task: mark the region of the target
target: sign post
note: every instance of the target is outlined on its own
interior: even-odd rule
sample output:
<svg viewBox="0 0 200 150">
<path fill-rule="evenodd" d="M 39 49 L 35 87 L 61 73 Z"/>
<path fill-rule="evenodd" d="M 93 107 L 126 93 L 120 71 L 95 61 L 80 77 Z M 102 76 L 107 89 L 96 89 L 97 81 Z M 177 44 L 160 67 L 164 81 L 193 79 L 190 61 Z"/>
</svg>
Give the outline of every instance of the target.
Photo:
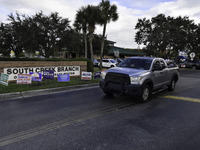
<svg viewBox="0 0 200 150">
<path fill-rule="evenodd" d="M 194 56 L 195 58 L 195 53 L 193 52 L 191 53 L 190 54 L 191 60 L 193 61 Z"/>
<path fill-rule="evenodd" d="M 119 50 L 115 50 L 114 53 L 114 55 L 117 59 L 119 56 Z"/>
</svg>

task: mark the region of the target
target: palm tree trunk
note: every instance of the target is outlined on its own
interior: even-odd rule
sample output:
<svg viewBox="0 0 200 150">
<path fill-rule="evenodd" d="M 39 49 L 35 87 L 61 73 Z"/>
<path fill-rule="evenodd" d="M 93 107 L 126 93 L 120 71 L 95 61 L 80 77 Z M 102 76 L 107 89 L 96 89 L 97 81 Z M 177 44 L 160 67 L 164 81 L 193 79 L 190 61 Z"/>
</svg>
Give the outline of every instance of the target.
<svg viewBox="0 0 200 150">
<path fill-rule="evenodd" d="M 104 47 L 105 36 L 106 30 L 106 25 L 108 24 L 104 23 L 103 32 L 102 41 L 101 42 L 101 46 L 100 59 L 100 71 L 102 68 L 102 60 Z"/>
<path fill-rule="evenodd" d="M 84 36 L 85 48 L 85 58 L 87 58 L 87 37 L 85 32 L 84 31 Z"/>
<path fill-rule="evenodd" d="M 93 46 L 92 42 L 93 38 L 93 34 L 90 34 L 89 37 L 90 48 L 91 58 L 92 63 L 93 61 Z"/>
</svg>

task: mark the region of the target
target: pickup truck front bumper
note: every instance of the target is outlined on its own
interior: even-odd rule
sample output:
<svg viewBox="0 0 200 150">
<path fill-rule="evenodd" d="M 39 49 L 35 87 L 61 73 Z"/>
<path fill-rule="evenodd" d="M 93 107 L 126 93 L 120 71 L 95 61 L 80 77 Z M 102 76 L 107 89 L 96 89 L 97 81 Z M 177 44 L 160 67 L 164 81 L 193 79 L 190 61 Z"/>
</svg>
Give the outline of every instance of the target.
<svg viewBox="0 0 200 150">
<path fill-rule="evenodd" d="M 140 95 L 142 92 L 142 85 L 126 84 L 128 85 L 116 83 L 103 80 L 100 81 L 100 86 L 103 90 L 107 92 L 114 93 L 132 95 Z"/>
</svg>

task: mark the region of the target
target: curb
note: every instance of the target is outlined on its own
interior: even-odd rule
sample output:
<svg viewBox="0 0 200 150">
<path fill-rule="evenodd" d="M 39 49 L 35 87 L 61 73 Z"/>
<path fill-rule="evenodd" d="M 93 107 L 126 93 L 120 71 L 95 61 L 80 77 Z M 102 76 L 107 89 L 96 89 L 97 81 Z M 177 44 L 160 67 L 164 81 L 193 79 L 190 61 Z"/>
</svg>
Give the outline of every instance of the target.
<svg viewBox="0 0 200 150">
<path fill-rule="evenodd" d="M 18 92 L 10 93 L 0 94 L 0 103 L 1 101 L 12 100 L 17 99 L 30 97 L 35 96 L 51 94 L 53 94 L 65 91 L 69 91 L 69 90 L 85 88 L 90 87 L 94 87 L 99 85 L 99 83 L 93 83 L 89 84 L 84 84 L 72 86 L 68 86 L 55 88 L 43 89 L 28 91 Z"/>
</svg>

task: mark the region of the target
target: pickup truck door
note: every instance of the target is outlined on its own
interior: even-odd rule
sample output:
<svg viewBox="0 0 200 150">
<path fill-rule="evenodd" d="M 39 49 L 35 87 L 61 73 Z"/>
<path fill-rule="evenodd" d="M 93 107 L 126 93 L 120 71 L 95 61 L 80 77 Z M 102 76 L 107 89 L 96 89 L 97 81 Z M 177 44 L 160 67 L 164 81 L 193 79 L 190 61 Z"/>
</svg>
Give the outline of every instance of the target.
<svg viewBox="0 0 200 150">
<path fill-rule="evenodd" d="M 153 62 L 152 73 L 152 78 L 154 85 L 154 89 L 160 88 L 163 87 L 166 79 L 167 73 L 165 70 L 165 68 L 163 69 L 161 64 L 160 61 L 161 60 L 156 60 Z M 161 69 L 158 69 L 159 68 Z"/>
<path fill-rule="evenodd" d="M 165 64 L 164 60 L 160 60 L 161 67 L 163 68 L 162 72 L 163 70 L 162 76 L 161 83 L 162 81 L 162 86 L 164 86 L 168 85 L 171 79 L 171 75 L 166 63 Z"/>
</svg>

